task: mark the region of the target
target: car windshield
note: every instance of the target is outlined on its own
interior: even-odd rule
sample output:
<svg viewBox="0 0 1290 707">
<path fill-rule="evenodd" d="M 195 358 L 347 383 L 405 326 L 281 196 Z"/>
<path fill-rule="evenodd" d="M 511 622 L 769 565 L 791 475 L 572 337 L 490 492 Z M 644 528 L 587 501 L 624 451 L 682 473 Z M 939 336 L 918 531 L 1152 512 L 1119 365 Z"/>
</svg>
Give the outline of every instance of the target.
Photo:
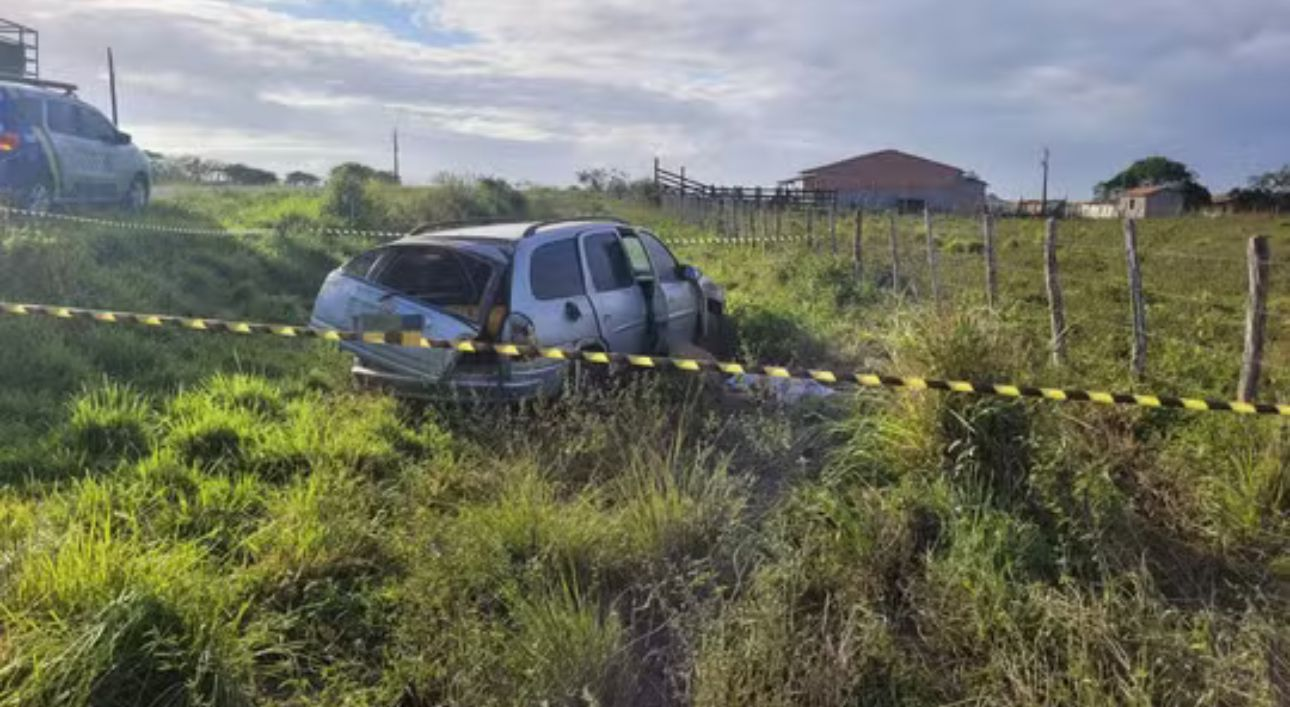
<svg viewBox="0 0 1290 707">
<path fill-rule="evenodd" d="M 454 249 L 430 246 L 390 248 L 373 271 L 375 281 L 386 288 L 473 321 L 479 318 L 495 267 L 483 259 Z"/>
</svg>

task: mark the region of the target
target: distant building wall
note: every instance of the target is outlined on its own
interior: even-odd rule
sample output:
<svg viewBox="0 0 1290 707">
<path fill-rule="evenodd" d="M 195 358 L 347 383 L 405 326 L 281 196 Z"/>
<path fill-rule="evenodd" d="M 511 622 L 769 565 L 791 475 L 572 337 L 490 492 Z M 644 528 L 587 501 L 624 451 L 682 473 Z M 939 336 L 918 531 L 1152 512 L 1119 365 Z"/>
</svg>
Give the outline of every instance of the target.
<svg viewBox="0 0 1290 707">
<path fill-rule="evenodd" d="M 1113 202 L 1082 202 L 1082 203 L 1073 204 L 1075 215 L 1081 218 L 1096 219 L 1114 219 L 1120 217 L 1120 205 Z"/>
<path fill-rule="evenodd" d="M 838 204 L 851 207 L 858 206 L 877 210 L 900 209 L 907 211 L 921 211 L 924 206 L 937 212 L 971 213 L 980 211 L 984 206 L 986 197 L 984 184 L 977 181 L 965 180 L 955 185 L 935 187 L 911 187 L 887 189 L 850 189 L 830 185 L 827 179 L 807 179 L 807 189 L 838 189 Z"/>
<path fill-rule="evenodd" d="M 1183 215 L 1185 200 L 1181 191 L 1173 189 L 1164 189 L 1148 194 L 1138 194 L 1128 193 L 1120 198 L 1120 209 L 1125 217 L 1138 219 L 1143 218 L 1175 217 Z"/>
</svg>

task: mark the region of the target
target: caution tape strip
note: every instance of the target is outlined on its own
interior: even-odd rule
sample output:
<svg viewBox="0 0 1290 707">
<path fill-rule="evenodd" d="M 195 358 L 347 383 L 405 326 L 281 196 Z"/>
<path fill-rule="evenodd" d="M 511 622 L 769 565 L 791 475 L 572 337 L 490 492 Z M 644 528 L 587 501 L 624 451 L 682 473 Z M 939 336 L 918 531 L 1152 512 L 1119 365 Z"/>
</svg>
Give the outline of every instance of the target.
<svg viewBox="0 0 1290 707">
<path fill-rule="evenodd" d="M 184 330 L 243 335 L 260 335 L 423 348 L 451 349 L 466 354 L 492 353 L 511 358 L 540 358 L 567 361 L 579 360 L 602 365 L 616 364 L 661 371 L 714 372 L 732 375 L 761 375 L 774 379 L 804 379 L 827 385 L 854 384 L 869 388 L 899 388 L 1014 398 L 1031 398 L 1057 402 L 1087 402 L 1110 405 L 1230 412 L 1241 414 L 1290 416 L 1290 405 L 1282 405 L 1171 396 L 940 379 L 915 376 L 893 376 L 870 372 L 835 372 L 829 370 L 717 361 L 704 359 L 592 351 L 468 340 L 443 340 L 426 338 L 418 331 L 347 331 L 305 326 L 91 309 L 53 305 L 0 302 L 0 316 L 24 317 L 29 316 L 88 321 L 104 324 L 133 324 L 149 327 L 176 327 Z"/>
<path fill-rule="evenodd" d="M 823 239 L 818 236 L 814 238 L 803 236 L 774 236 L 770 237 L 736 238 L 719 238 L 715 237 L 688 239 L 667 239 L 667 245 L 729 245 L 733 246 L 746 245 L 757 245 L 767 243 L 777 243 L 808 242 L 813 240 L 823 243 Z"/>
<path fill-rule="evenodd" d="M 270 229 L 245 229 L 239 230 L 195 228 L 137 221 L 106 219 L 51 212 L 40 212 L 4 206 L 0 206 L 0 213 L 30 219 L 49 220 L 94 225 L 125 230 L 197 235 L 268 235 L 274 232 Z"/>
<path fill-rule="evenodd" d="M 272 235 L 275 231 L 271 229 L 212 229 L 187 227 L 137 221 L 98 218 L 51 212 L 39 212 L 4 206 L 0 206 L 0 213 L 27 219 L 49 220 L 100 226 L 124 230 L 195 235 L 242 235 L 259 236 Z M 743 238 L 721 238 L 717 237 L 669 240 L 668 245 L 753 245 L 765 243 L 782 243 L 811 241 L 807 236 L 781 236 L 777 237 Z M 392 239 L 406 237 L 408 232 L 341 228 L 320 228 L 319 232 L 326 235 Z"/>
</svg>

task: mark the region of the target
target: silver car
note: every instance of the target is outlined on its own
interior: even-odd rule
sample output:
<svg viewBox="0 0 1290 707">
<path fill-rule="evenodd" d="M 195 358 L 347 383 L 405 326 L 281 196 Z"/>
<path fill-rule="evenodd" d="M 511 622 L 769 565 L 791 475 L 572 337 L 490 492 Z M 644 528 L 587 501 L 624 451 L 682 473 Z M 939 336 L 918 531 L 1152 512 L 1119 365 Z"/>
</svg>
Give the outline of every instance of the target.
<svg viewBox="0 0 1290 707">
<path fill-rule="evenodd" d="M 695 347 L 718 348 L 725 341 L 724 291 L 691 266 L 681 265 L 654 233 L 613 219 L 593 218 L 550 222 L 431 227 L 362 254 L 328 275 L 316 300 L 311 322 L 313 326 L 354 331 L 420 330 L 426 338 L 445 340 L 472 339 L 612 352 L 696 355 Z M 352 371 L 359 382 L 418 397 L 516 399 L 557 393 L 564 383 L 567 363 L 548 359 L 519 360 L 487 354 L 464 355 L 454 350 L 343 343 L 357 358 Z"/>
</svg>

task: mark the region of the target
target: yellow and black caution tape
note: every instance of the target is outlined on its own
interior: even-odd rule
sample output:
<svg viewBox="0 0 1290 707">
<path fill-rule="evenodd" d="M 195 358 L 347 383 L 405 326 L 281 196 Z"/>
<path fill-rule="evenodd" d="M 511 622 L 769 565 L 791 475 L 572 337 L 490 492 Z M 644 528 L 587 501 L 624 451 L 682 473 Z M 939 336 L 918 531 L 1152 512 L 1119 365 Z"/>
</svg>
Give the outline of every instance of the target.
<svg viewBox="0 0 1290 707">
<path fill-rule="evenodd" d="M 305 326 L 103 310 L 53 305 L 0 302 L 0 316 L 24 317 L 30 316 L 89 321 L 106 324 L 126 324 L 238 335 L 260 335 L 423 348 L 451 349 L 466 354 L 492 353 L 512 358 L 541 358 L 568 361 L 580 360 L 601 365 L 617 364 L 643 369 L 697 373 L 713 372 L 731 375 L 761 375 L 774 379 L 803 379 L 827 385 L 853 384 L 870 388 L 899 388 L 1014 398 L 1033 398 L 1056 402 L 1081 402 L 1140 407 L 1232 412 L 1240 414 L 1290 416 L 1290 405 L 1061 388 L 890 375 L 862 371 L 838 372 L 822 369 L 725 362 L 703 359 L 582 350 L 468 340 L 442 340 L 425 338 L 420 331 L 347 331 Z"/>
<path fill-rule="evenodd" d="M 742 238 L 724 237 L 714 237 L 683 239 L 668 239 L 667 244 L 671 246 L 684 245 L 758 245 L 768 243 L 785 243 L 814 241 L 823 244 L 826 240 L 827 236 L 817 236 L 813 238 L 806 236 L 771 236 L 767 237 L 746 237 Z"/>
<path fill-rule="evenodd" d="M 79 216 L 71 214 L 42 211 L 34 211 L 4 206 L 0 206 L 0 213 L 27 219 L 44 220 L 100 226 L 114 229 L 190 235 L 268 235 L 274 232 L 270 229 L 222 229 L 200 228 L 141 221 L 121 220 Z"/>
</svg>

